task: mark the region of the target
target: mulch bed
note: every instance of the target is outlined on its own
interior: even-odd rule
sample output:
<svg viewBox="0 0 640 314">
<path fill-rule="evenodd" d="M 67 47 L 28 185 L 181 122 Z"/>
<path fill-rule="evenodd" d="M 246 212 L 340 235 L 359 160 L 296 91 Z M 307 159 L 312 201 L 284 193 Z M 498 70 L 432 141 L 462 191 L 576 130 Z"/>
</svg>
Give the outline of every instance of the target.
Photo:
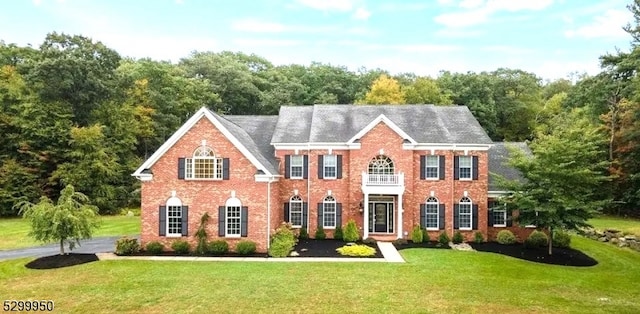
<svg viewBox="0 0 640 314">
<path fill-rule="evenodd" d="M 438 242 L 430 242 L 414 243 L 410 241 L 409 241 L 405 244 L 401 244 L 393 243 L 397 250 L 400 250 L 414 248 L 421 248 L 440 249 L 452 249 L 447 245 L 443 245 Z"/>
<path fill-rule="evenodd" d="M 52 269 L 72 266 L 91 262 L 98 261 L 96 254 L 90 254 L 70 253 L 63 255 L 55 255 L 43 257 L 38 258 L 26 264 L 25 267 L 32 269 Z"/>
<path fill-rule="evenodd" d="M 553 255 L 548 255 L 548 248 L 525 248 L 523 244 L 505 245 L 494 242 L 487 242 L 485 243 L 469 243 L 476 251 L 496 253 L 505 255 L 534 262 L 557 265 L 572 266 L 579 266 L 584 267 L 597 265 L 599 262 L 578 250 L 568 248 L 553 248 Z"/>
<path fill-rule="evenodd" d="M 185 255 L 178 255 L 173 252 L 169 251 L 163 252 L 159 254 L 153 254 L 149 252 L 145 251 L 139 251 L 128 256 L 173 256 L 171 257 L 179 256 L 183 256 L 206 257 L 267 257 L 267 253 L 256 253 L 247 255 L 243 255 L 233 252 L 228 252 L 222 255 L 204 254 L 193 254 L 193 253 Z"/>
<path fill-rule="evenodd" d="M 348 244 L 346 242 L 339 240 L 327 239 L 323 240 L 307 239 L 305 240 L 299 240 L 293 250 L 298 253 L 300 257 L 331 257 L 340 258 L 351 257 L 341 255 L 335 250 Z M 362 257 L 365 258 L 383 258 L 383 257 L 376 244 L 365 244 L 375 249 L 376 251 L 375 255 L 370 257 Z M 358 242 L 356 244 L 362 244 L 364 243 Z"/>
</svg>

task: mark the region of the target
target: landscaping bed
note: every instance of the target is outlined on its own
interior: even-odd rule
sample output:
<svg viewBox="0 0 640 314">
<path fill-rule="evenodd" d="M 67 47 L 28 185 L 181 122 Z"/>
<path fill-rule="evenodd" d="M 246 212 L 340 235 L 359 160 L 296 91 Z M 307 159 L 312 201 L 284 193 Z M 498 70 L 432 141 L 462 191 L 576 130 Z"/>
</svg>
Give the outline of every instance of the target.
<svg viewBox="0 0 640 314">
<path fill-rule="evenodd" d="M 165 251 L 160 253 L 154 254 L 150 252 L 146 251 L 139 251 L 126 256 L 181 256 L 204 257 L 261 257 L 263 258 L 269 256 L 265 253 L 244 254 L 245 255 L 234 252 L 229 252 L 222 254 L 197 254 L 193 253 L 185 254 L 177 254 L 171 251 Z"/>
<path fill-rule="evenodd" d="M 570 248 L 553 248 L 553 254 L 548 256 L 548 248 L 544 247 L 536 248 L 527 248 L 521 244 L 516 244 L 506 245 L 495 242 L 486 242 L 484 243 L 469 243 L 473 249 L 477 251 L 495 253 L 510 256 L 516 258 L 539 263 L 569 266 L 593 266 L 599 264 L 596 260 L 578 250 Z"/>
<path fill-rule="evenodd" d="M 398 251 L 399 250 L 414 248 L 420 248 L 441 249 L 451 249 L 449 245 L 443 245 L 438 242 L 432 241 L 423 242 L 419 243 L 415 243 L 411 241 L 409 241 L 405 243 L 400 243 L 394 242 L 394 245 Z"/>
<path fill-rule="evenodd" d="M 298 240 L 298 242 L 294 248 L 294 252 L 298 253 L 300 257 L 333 257 L 338 258 L 351 257 L 349 256 L 343 256 L 335 250 L 348 244 L 345 241 L 329 239 L 322 240 L 308 239 Z M 357 241 L 356 244 L 363 244 L 375 249 L 375 255 L 366 258 L 383 258 L 383 257 L 376 244 L 365 244 Z"/>
<path fill-rule="evenodd" d="M 30 262 L 25 265 L 26 268 L 35 269 L 52 269 L 72 266 L 92 262 L 99 260 L 96 254 L 90 254 L 70 253 L 68 254 L 60 255 L 60 254 L 42 257 L 36 259 Z"/>
</svg>

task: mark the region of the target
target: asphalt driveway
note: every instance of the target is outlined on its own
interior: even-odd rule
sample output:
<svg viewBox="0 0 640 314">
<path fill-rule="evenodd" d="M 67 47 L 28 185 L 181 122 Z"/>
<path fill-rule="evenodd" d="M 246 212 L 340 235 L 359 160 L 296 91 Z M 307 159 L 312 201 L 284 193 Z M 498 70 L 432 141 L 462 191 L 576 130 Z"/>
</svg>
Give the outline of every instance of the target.
<svg viewBox="0 0 640 314">
<path fill-rule="evenodd" d="M 59 254 L 59 244 L 50 244 L 48 245 L 10 250 L 0 250 L 0 260 L 30 257 L 39 257 Z M 115 237 L 101 237 L 80 241 L 80 246 L 78 246 L 71 252 L 76 253 L 92 253 L 113 252 L 115 249 L 115 243 L 117 239 L 122 238 L 119 236 Z M 68 251 L 68 246 L 65 246 L 65 252 Z"/>
</svg>

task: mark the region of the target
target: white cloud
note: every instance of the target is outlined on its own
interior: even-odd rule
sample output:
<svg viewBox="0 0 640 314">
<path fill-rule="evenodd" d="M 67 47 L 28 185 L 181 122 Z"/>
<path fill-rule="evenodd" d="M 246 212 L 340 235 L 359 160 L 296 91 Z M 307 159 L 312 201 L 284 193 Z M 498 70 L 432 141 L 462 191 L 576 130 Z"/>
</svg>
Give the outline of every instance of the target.
<svg viewBox="0 0 640 314">
<path fill-rule="evenodd" d="M 180 5 L 183 4 L 184 4 L 184 0 L 175 0 L 175 3 Z"/>
<path fill-rule="evenodd" d="M 42 4 L 42 0 L 32 0 L 33 4 L 36 6 L 40 6 Z"/>
<path fill-rule="evenodd" d="M 462 8 L 467 9 L 473 9 L 481 6 L 484 4 L 484 0 L 464 0 L 458 5 Z"/>
<path fill-rule="evenodd" d="M 354 0 L 296 0 L 300 4 L 306 6 L 310 8 L 322 11 L 339 11 L 346 12 L 351 11 L 354 7 Z"/>
<path fill-rule="evenodd" d="M 393 49 L 403 52 L 448 52 L 455 51 L 459 49 L 459 47 L 451 45 L 424 44 L 409 44 L 407 45 L 401 45 L 389 46 Z"/>
<path fill-rule="evenodd" d="M 276 39 L 234 39 L 232 42 L 236 45 L 246 47 L 288 47 L 302 45 L 303 41 L 296 40 Z"/>
<path fill-rule="evenodd" d="M 607 11 L 603 14 L 595 17 L 591 23 L 577 28 L 565 31 L 565 36 L 569 38 L 579 37 L 588 39 L 597 38 L 623 38 L 629 36 L 622 28 L 632 17 L 630 12 L 621 10 L 616 10 L 612 9 Z"/>
<path fill-rule="evenodd" d="M 279 33 L 287 31 L 288 27 L 282 24 L 273 22 L 266 22 L 258 20 L 250 19 L 245 19 L 236 21 L 231 24 L 231 28 L 238 31 L 252 32 L 261 33 Z"/>
<path fill-rule="evenodd" d="M 515 11 L 531 10 L 535 11 L 544 9 L 552 4 L 554 0 L 538 0 L 534 1 L 526 0 L 490 0 L 486 1 L 480 0 L 464 0 L 458 5 L 463 10 L 440 14 L 435 17 L 434 21 L 447 27 L 464 27 L 481 24 L 489 20 L 492 14 L 500 11 L 517 12 Z"/>
<path fill-rule="evenodd" d="M 367 10 L 364 8 L 359 8 L 353 13 L 352 17 L 355 19 L 360 20 L 366 20 L 371 16 L 371 12 Z"/>
<path fill-rule="evenodd" d="M 484 23 L 488 19 L 490 12 L 484 8 L 480 10 L 466 11 L 442 14 L 435 17 L 434 21 L 445 26 L 454 28 L 457 27 L 465 27 L 479 24 Z"/>
</svg>

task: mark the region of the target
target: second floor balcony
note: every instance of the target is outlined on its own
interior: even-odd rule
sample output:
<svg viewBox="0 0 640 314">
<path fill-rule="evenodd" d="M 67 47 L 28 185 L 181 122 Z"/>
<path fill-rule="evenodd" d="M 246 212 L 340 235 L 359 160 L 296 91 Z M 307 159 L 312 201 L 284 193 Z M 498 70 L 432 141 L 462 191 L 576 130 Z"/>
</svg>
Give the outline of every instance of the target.
<svg viewBox="0 0 640 314">
<path fill-rule="evenodd" d="M 365 186 L 404 186 L 404 173 L 390 174 L 370 174 L 362 171 L 362 184 Z"/>
</svg>

